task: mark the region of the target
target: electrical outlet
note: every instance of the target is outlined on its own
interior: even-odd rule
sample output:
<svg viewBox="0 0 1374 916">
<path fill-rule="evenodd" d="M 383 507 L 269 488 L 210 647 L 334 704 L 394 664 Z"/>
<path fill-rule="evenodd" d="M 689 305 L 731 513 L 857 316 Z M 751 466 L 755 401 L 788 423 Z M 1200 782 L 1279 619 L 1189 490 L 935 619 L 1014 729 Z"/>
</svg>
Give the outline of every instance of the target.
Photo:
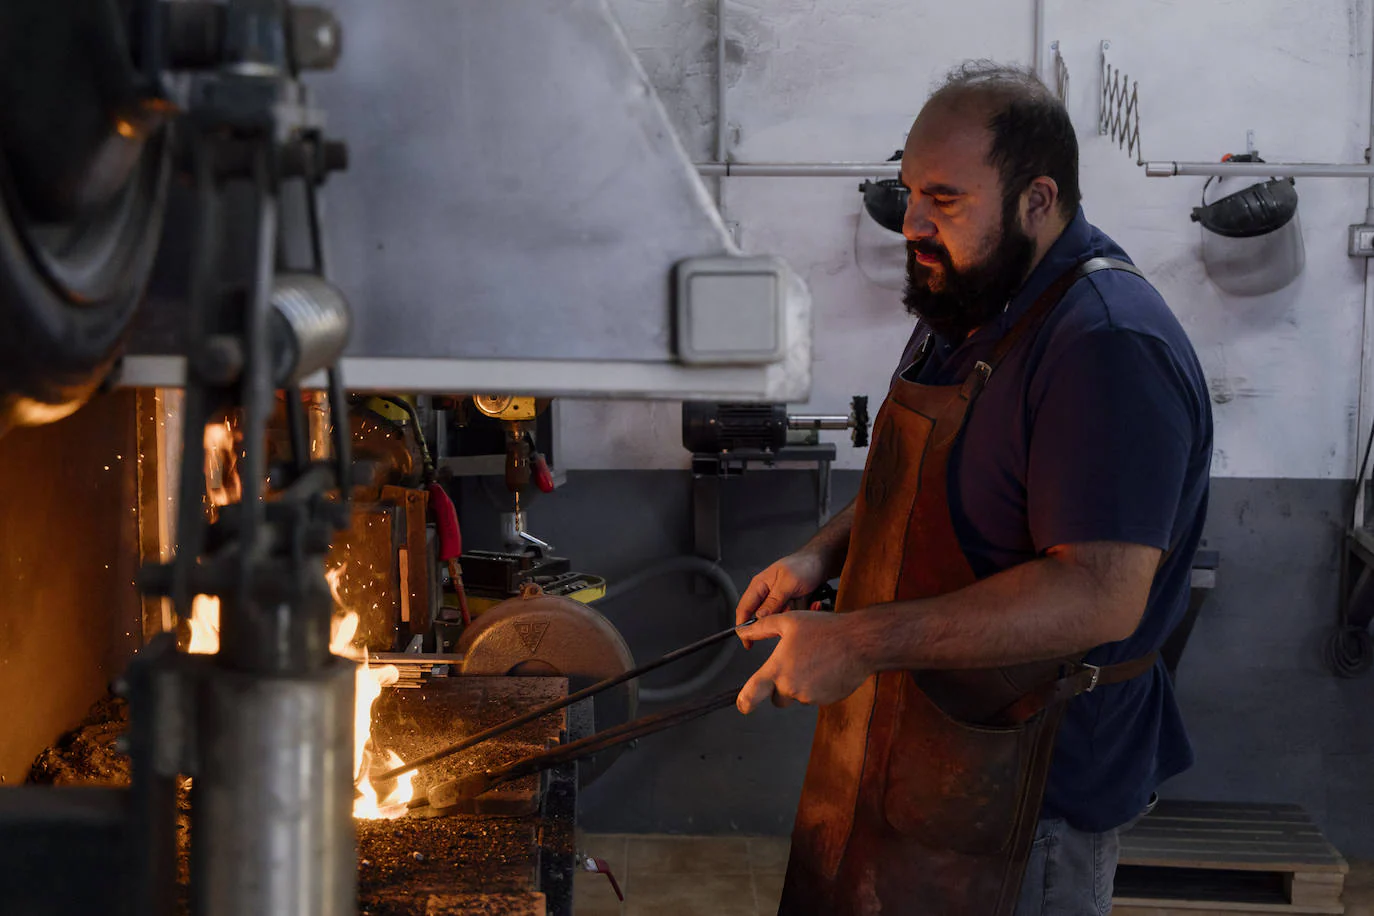
<svg viewBox="0 0 1374 916">
<path fill-rule="evenodd" d="M 1349 226 L 1349 242 L 1348 253 L 1350 257 L 1362 257 L 1367 258 L 1374 257 L 1374 225 L 1363 224 Z"/>
</svg>

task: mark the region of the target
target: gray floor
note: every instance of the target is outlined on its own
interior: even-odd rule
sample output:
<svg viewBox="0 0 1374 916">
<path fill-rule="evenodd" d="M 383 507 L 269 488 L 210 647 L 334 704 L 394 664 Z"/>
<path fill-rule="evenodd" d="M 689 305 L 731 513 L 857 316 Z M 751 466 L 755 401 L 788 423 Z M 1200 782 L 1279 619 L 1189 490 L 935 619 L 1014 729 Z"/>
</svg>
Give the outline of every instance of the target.
<svg viewBox="0 0 1374 916">
<path fill-rule="evenodd" d="M 582 873 L 576 877 L 575 914 L 581 916 L 773 916 L 777 911 L 789 843 L 785 838 L 588 834 L 580 838 L 579 850 L 608 862 L 627 899 L 621 905 L 607 879 L 600 874 Z M 1374 861 L 1352 862 L 1344 897 L 1346 916 L 1374 916 Z M 1183 916 L 1203 916 L 1214 911 L 1190 910 Z M 1172 916 L 1173 911 L 1151 910 L 1151 916 Z"/>
</svg>

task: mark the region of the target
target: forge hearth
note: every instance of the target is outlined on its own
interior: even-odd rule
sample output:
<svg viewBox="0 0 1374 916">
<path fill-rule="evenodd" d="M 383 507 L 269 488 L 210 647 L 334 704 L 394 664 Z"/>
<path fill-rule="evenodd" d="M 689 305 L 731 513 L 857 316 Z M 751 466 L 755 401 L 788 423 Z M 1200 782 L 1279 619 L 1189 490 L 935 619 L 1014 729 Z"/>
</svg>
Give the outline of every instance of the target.
<svg viewBox="0 0 1374 916">
<path fill-rule="evenodd" d="M 567 766 L 512 783 L 475 801 L 473 812 L 435 817 L 414 813 L 392 820 L 355 820 L 359 849 L 359 916 L 571 916 L 576 779 L 575 767 Z M 567 694 L 566 679 L 558 678 L 434 678 L 422 688 L 386 689 L 373 708 L 374 739 L 410 760 Z M 98 702 L 81 724 L 37 757 L 29 780 L 62 785 L 128 786 L 129 759 L 114 747 L 128 723 L 125 702 L 111 697 Z M 417 797 L 436 782 L 509 762 L 569 738 L 564 712 L 548 715 L 494 741 L 420 770 L 414 781 Z M 187 876 L 189 798 L 184 785 L 179 795 L 178 877 L 184 886 Z"/>
<path fill-rule="evenodd" d="M 526 913 L 571 914 L 576 767 L 568 766 L 515 781 L 475 800 L 470 813 L 431 817 L 416 812 L 395 820 L 358 821 L 360 913 L 374 916 L 417 913 L 438 916 L 462 912 L 522 915 Z M 374 706 L 374 741 L 410 761 L 567 694 L 565 678 L 464 677 L 432 679 L 425 687 L 387 690 Z M 421 769 L 413 782 L 417 799 L 438 782 L 505 764 L 568 739 L 567 719 L 562 711 L 542 717 L 497 739 Z"/>
</svg>

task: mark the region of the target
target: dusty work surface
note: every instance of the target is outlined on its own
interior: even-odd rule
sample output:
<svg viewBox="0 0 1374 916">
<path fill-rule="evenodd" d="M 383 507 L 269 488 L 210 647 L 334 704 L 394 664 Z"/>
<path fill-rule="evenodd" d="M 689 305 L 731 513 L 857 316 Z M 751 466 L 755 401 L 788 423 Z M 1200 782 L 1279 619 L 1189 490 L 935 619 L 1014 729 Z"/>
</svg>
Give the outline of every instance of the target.
<svg viewBox="0 0 1374 916">
<path fill-rule="evenodd" d="M 393 821 L 358 821 L 357 826 L 359 854 L 359 912 L 365 916 L 418 916 L 425 913 L 432 895 L 480 895 L 486 898 L 480 913 L 523 913 L 523 909 L 499 909 L 503 901 L 513 905 L 536 890 L 538 861 L 537 818 L 499 818 L 487 816 L 460 815 L 436 818 L 407 817 Z"/>
<path fill-rule="evenodd" d="M 487 809 L 524 811 L 514 816 L 481 814 L 356 821 L 359 853 L 359 911 L 362 916 L 440 916 L 466 912 L 480 916 L 523 916 L 558 912 L 552 904 L 546 909 L 542 884 L 570 883 L 571 875 L 551 881 L 551 864 L 572 856 L 572 805 L 546 811 L 540 776 L 530 776 L 482 799 Z M 563 678 L 452 678 L 421 690 L 386 690 L 374 709 L 375 736 L 410 760 L 567 693 Z M 38 756 L 29 781 L 57 785 L 129 785 L 130 761 L 113 746 L 128 724 L 127 704 L 115 697 L 98 702 L 80 725 Z M 415 781 L 419 791 L 436 781 L 499 765 L 540 750 L 562 737 L 564 714 L 554 713 L 460 756 L 422 770 Z M 185 781 L 179 794 L 178 837 L 178 879 L 184 886 L 188 879 L 189 804 Z M 554 887 L 570 902 L 571 889 Z"/>
<path fill-rule="evenodd" d="M 517 916 L 546 913 L 542 886 L 548 858 L 564 853 L 557 838 L 571 835 L 571 823 L 562 826 L 544 804 L 545 777 L 533 774 L 475 800 L 473 812 L 431 818 L 416 813 L 393 821 L 358 821 L 360 913 L 366 916 L 426 916 L 460 912 Z M 422 689 L 386 690 L 374 708 L 374 741 L 411 761 L 567 694 L 565 678 L 485 678 L 435 679 Z M 563 738 L 565 716 L 558 711 L 491 741 L 419 770 L 415 782 L 416 798 L 437 782 L 502 765 L 544 749 Z"/>
</svg>

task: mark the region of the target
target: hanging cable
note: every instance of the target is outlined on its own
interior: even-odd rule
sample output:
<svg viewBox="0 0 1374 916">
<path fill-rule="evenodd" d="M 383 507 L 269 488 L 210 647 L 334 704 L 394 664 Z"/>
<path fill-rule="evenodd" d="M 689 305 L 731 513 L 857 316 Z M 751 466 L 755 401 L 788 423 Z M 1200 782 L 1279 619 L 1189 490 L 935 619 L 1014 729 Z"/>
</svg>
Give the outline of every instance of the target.
<svg viewBox="0 0 1374 916">
<path fill-rule="evenodd" d="M 632 575 L 610 587 L 601 601 L 610 601 L 636 590 L 648 582 L 665 575 L 691 573 L 700 576 L 713 584 L 728 607 L 722 617 L 731 617 L 740 600 L 738 588 L 725 570 L 717 564 L 696 556 L 681 556 L 663 561 Z M 695 675 L 677 683 L 658 688 L 640 686 L 639 697 L 644 702 L 672 702 L 697 694 L 715 680 L 728 666 L 739 644 L 739 640 L 727 640 L 707 665 Z"/>
</svg>

